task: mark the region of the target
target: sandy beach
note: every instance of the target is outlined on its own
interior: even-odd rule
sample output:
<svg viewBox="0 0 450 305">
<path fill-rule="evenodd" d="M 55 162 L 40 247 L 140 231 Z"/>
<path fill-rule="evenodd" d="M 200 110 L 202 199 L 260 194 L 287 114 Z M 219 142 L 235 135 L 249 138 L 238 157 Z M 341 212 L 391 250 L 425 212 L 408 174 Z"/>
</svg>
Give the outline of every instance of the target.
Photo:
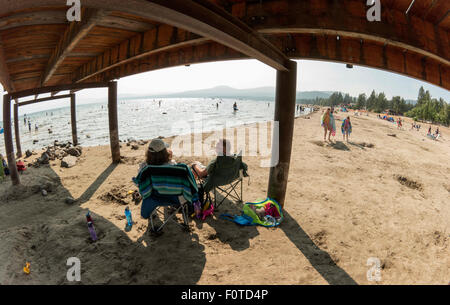
<svg viewBox="0 0 450 305">
<path fill-rule="evenodd" d="M 440 127 L 442 136 L 437 142 L 425 137 L 429 124 L 423 123 L 420 131 L 410 131 L 411 122 L 408 118 L 400 131 L 394 124 L 377 118 L 375 113 L 368 116 L 351 116 L 354 128 L 349 143 L 343 143 L 340 125 L 345 113 L 336 114 L 337 133 L 333 144 L 324 142 L 319 113 L 296 119 L 291 165 L 285 207 L 285 220 L 279 228 L 242 227 L 218 217 L 221 213 L 240 214 L 242 204 L 226 202 L 216 214 L 204 222 L 192 220 L 190 234 L 172 224 L 166 227 L 162 236 L 156 238 L 148 234 L 148 221 L 140 218 L 140 208 L 127 193 L 136 188 L 130 179 L 137 174 L 138 164 L 144 161 L 146 145 L 134 150 L 122 142 L 123 163 L 111 165 L 109 146 L 85 147 L 75 167 L 61 169 L 59 161 L 50 161 L 50 165 L 29 169 L 21 175 L 22 186 L 12 188 L 9 179 L 0 183 L 0 284 L 71 284 L 66 278 L 68 257 L 78 257 L 81 261 L 81 284 L 448 284 L 450 280 L 450 128 Z M 260 157 L 243 157 L 249 167 L 250 181 L 244 180 L 244 201 L 253 201 L 266 198 L 269 169 L 260 167 Z M 381 281 L 368 281 L 368 258 L 379 258 L 381 265 Z M 93 244 L 89 239 L 85 215 L 88 208 L 91 212 L 99 240 Z M 125 203 L 131 209 L 135 224 L 130 232 L 125 232 Z M 207 163 L 208 157 L 179 157 L 175 156 L 176 161 L 189 163 L 195 160 Z M 35 190 L 46 184 L 50 190 L 46 197 Z M 21 269 L 30 261 L 31 273 L 27 275 Z M 26 165 L 40 156 L 39 152 L 25 160 Z M 69 195 L 77 200 L 73 205 L 64 202 Z"/>
</svg>

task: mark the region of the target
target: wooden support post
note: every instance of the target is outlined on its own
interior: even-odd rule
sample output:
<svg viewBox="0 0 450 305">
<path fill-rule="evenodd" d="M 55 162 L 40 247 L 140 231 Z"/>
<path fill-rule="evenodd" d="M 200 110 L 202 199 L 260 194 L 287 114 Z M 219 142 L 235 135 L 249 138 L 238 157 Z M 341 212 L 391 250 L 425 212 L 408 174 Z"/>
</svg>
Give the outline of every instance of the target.
<svg viewBox="0 0 450 305">
<path fill-rule="evenodd" d="M 19 106 L 16 99 L 16 103 L 14 105 L 14 120 L 15 136 L 17 153 L 16 155 L 18 159 L 22 157 L 21 144 L 20 139 L 19 120 L 18 108 Z"/>
<path fill-rule="evenodd" d="M 277 71 L 276 86 L 276 100 L 274 121 L 279 123 L 279 130 L 278 134 L 274 134 L 274 138 L 278 136 L 278 146 L 277 141 L 273 141 L 272 148 L 272 157 L 277 156 L 278 162 L 271 168 L 270 173 L 268 189 L 268 197 L 272 198 L 278 201 L 283 208 L 284 206 L 289 170 L 291 154 L 295 114 L 296 94 L 297 70 L 297 63 L 293 61 L 289 61 L 289 71 Z"/>
<path fill-rule="evenodd" d="M 3 101 L 3 121 L 4 135 L 6 155 L 8 162 L 8 166 L 10 173 L 13 185 L 17 185 L 20 184 L 20 180 L 16 164 L 16 159 L 14 155 L 14 149 L 12 137 L 11 114 L 11 98 L 9 94 L 5 94 Z"/>
<path fill-rule="evenodd" d="M 72 133 L 72 137 L 73 145 L 76 146 L 78 145 L 77 130 L 76 111 L 76 98 L 75 94 L 70 94 L 70 98 L 71 102 L 70 104 L 71 110 L 71 121 Z"/>
<path fill-rule="evenodd" d="M 120 148 L 118 128 L 118 124 L 117 101 L 117 81 L 113 81 L 109 83 L 108 90 L 108 114 L 109 120 L 110 142 L 113 163 L 119 163 L 121 158 L 120 157 Z"/>
</svg>

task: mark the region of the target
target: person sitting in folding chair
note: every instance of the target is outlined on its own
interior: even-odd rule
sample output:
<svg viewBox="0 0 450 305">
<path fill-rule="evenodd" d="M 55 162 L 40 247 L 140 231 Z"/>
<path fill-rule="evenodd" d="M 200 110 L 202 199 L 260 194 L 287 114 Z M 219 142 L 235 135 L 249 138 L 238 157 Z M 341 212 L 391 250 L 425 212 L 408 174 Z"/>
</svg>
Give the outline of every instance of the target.
<svg viewBox="0 0 450 305">
<path fill-rule="evenodd" d="M 225 139 L 220 139 L 216 146 L 217 158 L 210 162 L 208 166 L 206 167 L 199 163 L 193 163 L 192 168 L 194 173 L 200 181 L 201 186 L 206 194 L 212 191 L 214 194 L 214 208 L 216 209 L 229 197 L 240 203 L 242 202 L 243 184 L 243 177 L 248 177 L 248 167 L 242 160 L 241 154 L 237 155 L 231 155 L 230 151 L 231 143 Z M 223 193 L 223 198 L 218 203 L 217 196 L 218 192 Z M 237 190 L 240 185 L 240 195 Z"/>
<path fill-rule="evenodd" d="M 193 210 L 193 203 L 198 201 L 198 188 L 194 177 L 189 167 L 185 164 L 171 164 L 169 152 L 167 150 L 167 145 L 160 139 L 153 139 L 148 147 L 146 165 L 142 166 L 137 176 L 133 180 L 138 187 L 143 200 L 141 208 L 141 216 L 145 219 L 150 219 L 151 232 L 155 234 L 159 234 L 165 225 L 170 221 L 174 221 L 186 230 L 189 230 L 188 213 Z M 165 218 L 161 225 L 155 226 L 153 219 L 159 214 L 164 215 Z M 183 224 L 179 224 L 176 220 L 176 213 L 181 212 L 183 216 Z M 164 213 L 159 209 L 164 207 Z M 174 208 L 169 212 L 169 207 Z"/>
</svg>

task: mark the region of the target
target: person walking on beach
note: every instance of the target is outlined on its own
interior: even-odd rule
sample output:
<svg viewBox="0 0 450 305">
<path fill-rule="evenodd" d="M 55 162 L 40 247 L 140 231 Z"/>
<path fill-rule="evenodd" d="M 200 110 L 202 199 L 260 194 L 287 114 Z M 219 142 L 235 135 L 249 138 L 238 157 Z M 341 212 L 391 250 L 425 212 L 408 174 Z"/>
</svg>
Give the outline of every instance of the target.
<svg viewBox="0 0 450 305">
<path fill-rule="evenodd" d="M 3 170 L 3 174 L 7 176 L 10 174 L 8 166 L 3 156 L 3 155 L 0 154 L 0 162 Z"/>
<path fill-rule="evenodd" d="M 401 129 L 402 127 L 402 121 L 400 117 L 399 117 L 397 121 L 397 129 Z"/>
<path fill-rule="evenodd" d="M 29 132 L 31 132 L 31 123 L 32 122 L 28 121 Z"/>
<path fill-rule="evenodd" d="M 352 131 L 352 127 L 350 119 L 350 116 L 346 116 L 348 117 L 342 122 L 341 129 L 343 136 L 343 140 L 347 142 L 348 144 L 348 137 L 351 133 Z"/>
<path fill-rule="evenodd" d="M 233 105 L 233 110 L 236 111 L 238 110 L 237 104 L 235 101 Z"/>
<path fill-rule="evenodd" d="M 329 131 L 328 137 L 328 141 L 332 142 L 331 141 L 331 138 L 330 140 L 331 135 L 335 136 L 335 130 L 336 132 L 334 116 L 332 115 L 330 107 L 329 109 L 328 107 L 323 115 L 322 114 L 321 121 L 321 125 L 324 129 L 324 141 L 326 141 L 327 130 L 328 131 Z"/>
</svg>

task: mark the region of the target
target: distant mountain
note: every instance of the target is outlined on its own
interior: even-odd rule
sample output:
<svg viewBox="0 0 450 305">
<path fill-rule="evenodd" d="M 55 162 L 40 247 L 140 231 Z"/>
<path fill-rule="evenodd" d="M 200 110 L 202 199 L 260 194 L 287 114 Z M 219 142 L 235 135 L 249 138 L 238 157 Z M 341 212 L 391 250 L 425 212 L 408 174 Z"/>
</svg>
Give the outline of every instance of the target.
<svg viewBox="0 0 450 305">
<path fill-rule="evenodd" d="M 226 86 L 217 86 L 217 87 L 206 89 L 196 90 L 174 93 L 145 96 L 151 98 L 234 98 L 241 99 L 264 100 L 274 100 L 275 96 L 275 87 L 263 87 L 247 89 L 238 89 Z M 333 93 L 328 91 L 309 91 L 303 92 L 297 91 L 297 100 L 304 99 L 327 98 Z"/>
</svg>

